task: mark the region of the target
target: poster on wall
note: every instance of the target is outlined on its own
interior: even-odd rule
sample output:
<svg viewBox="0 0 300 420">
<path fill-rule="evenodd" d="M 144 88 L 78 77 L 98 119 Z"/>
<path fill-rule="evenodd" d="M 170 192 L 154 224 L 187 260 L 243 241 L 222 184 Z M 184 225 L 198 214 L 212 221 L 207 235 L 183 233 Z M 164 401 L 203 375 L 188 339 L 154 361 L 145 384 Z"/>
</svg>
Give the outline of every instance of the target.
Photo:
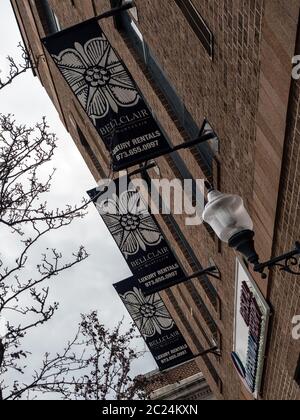
<svg viewBox="0 0 300 420">
<path fill-rule="evenodd" d="M 140 332 L 157 364 L 160 370 L 165 370 L 171 368 L 188 361 L 194 358 L 193 354 L 175 323 L 158 292 L 148 296 L 144 296 L 140 287 L 139 281 L 134 276 L 114 285 L 116 290 L 129 313 Z"/>
<path fill-rule="evenodd" d="M 97 188 L 88 192 L 89 196 L 94 200 L 95 205 L 108 229 L 117 244 L 131 271 L 135 276 L 144 295 L 148 295 L 165 289 L 173 286 L 185 280 L 186 276 L 182 268 L 162 233 L 161 229 L 138 191 L 132 183 L 128 188 L 126 177 L 112 181 L 114 188 L 110 188 L 105 194 L 99 196 L 99 189 Z"/>
<path fill-rule="evenodd" d="M 232 360 L 237 371 L 248 391 L 257 399 L 261 389 L 262 376 L 263 372 L 270 314 L 270 308 L 242 260 L 238 258 L 236 264 L 236 285 L 235 308 L 234 333 L 234 348 L 232 354 Z"/>
<path fill-rule="evenodd" d="M 111 45 L 99 24 L 96 20 L 89 20 L 70 28 L 58 32 L 43 39 L 44 44 L 62 75 L 93 124 L 111 156 L 114 171 L 118 171 L 149 160 L 171 151 L 170 145 L 156 122 L 139 89 L 125 65 L 118 54 Z"/>
</svg>

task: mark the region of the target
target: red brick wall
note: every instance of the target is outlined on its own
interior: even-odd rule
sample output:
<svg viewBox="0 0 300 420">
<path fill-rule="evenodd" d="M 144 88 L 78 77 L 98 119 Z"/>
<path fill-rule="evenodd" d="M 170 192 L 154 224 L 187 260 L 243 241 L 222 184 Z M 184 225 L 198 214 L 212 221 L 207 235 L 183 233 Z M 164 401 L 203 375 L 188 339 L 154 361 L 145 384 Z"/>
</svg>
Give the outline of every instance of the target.
<svg viewBox="0 0 300 420">
<path fill-rule="evenodd" d="M 293 317 L 300 314 L 300 286 L 299 277 L 277 272 L 272 277 L 270 291 L 270 297 L 274 310 L 269 347 L 270 351 L 268 357 L 264 394 L 265 399 L 278 399 L 282 400 L 291 399 L 300 399 L 300 387 L 293 381 L 300 352 L 300 342 L 292 339 L 292 321 Z M 300 235 L 300 182 L 300 116 L 299 112 L 300 100 L 300 81 L 292 83 L 284 157 L 284 163 L 281 176 L 281 189 L 282 193 L 278 206 L 278 212 L 274 250 L 274 255 L 280 255 L 293 248 L 296 240 L 299 241 Z M 298 42 L 298 51 L 300 46 L 300 42 Z"/>
</svg>

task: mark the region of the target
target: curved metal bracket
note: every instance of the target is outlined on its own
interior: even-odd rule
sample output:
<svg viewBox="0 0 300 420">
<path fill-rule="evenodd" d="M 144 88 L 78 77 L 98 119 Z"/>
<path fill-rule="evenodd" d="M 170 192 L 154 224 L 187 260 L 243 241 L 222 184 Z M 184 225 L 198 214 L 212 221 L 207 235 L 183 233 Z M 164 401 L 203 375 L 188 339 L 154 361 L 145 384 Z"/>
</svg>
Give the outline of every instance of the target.
<svg viewBox="0 0 300 420">
<path fill-rule="evenodd" d="M 222 279 L 221 278 L 221 274 L 217 266 L 215 265 L 216 266 L 212 266 L 200 271 L 193 274 L 185 279 L 185 281 L 194 279 L 195 278 L 200 277 L 204 275 L 212 277 L 218 280 Z"/>
<path fill-rule="evenodd" d="M 294 275 L 300 276 L 300 242 L 296 242 L 294 250 L 279 257 L 270 260 L 264 263 L 254 265 L 254 271 L 261 273 L 263 278 L 266 278 L 265 269 L 271 269 L 275 267 L 279 267 L 281 271 Z"/>
</svg>

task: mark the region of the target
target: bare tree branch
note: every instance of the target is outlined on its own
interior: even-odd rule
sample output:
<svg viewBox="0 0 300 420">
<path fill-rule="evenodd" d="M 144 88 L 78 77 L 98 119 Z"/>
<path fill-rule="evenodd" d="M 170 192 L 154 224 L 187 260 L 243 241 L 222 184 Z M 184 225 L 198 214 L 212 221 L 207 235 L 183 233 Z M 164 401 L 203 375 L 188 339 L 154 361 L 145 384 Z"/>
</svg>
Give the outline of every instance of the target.
<svg viewBox="0 0 300 420">
<path fill-rule="evenodd" d="M 29 69 L 32 67 L 30 57 L 25 47 L 20 43 L 19 46 L 20 49 L 22 54 L 22 60 L 20 63 L 16 62 L 14 58 L 10 56 L 7 57 L 9 67 L 9 71 L 8 74 L 4 80 L 3 81 L 0 77 L 0 90 L 6 87 L 12 83 L 16 78 L 23 74 Z"/>
<path fill-rule="evenodd" d="M 47 249 L 42 253 L 40 262 L 36 265 L 33 250 L 47 234 L 70 225 L 74 220 L 84 218 L 88 202 L 84 199 L 80 206 L 67 205 L 64 209 L 51 209 L 43 196 L 50 191 L 54 170 L 46 178 L 44 166 L 52 160 L 56 146 L 56 136 L 50 132 L 45 119 L 34 128 L 17 125 L 11 115 L 6 116 L 0 114 L 0 235 L 3 236 L 4 230 L 11 231 L 15 243 L 18 239 L 22 247 L 19 254 L 5 262 L 0 252 L 0 315 L 14 312 L 18 317 L 19 321 L 9 322 L 7 326 L 8 331 L 5 340 L 1 340 L 0 357 L 0 400 L 9 388 L 3 379 L 8 372 L 24 373 L 24 362 L 29 354 L 23 348 L 22 342 L 24 338 L 32 329 L 45 324 L 53 317 L 59 306 L 57 302 L 49 302 L 49 282 L 67 270 L 77 265 L 89 256 L 82 245 L 66 260 L 62 252 L 55 248 Z M 32 267 L 30 277 L 26 274 L 26 268 L 29 263 Z M 2 247 L 7 246 L 2 241 Z"/>
<path fill-rule="evenodd" d="M 40 394 L 50 393 L 66 400 L 105 400 L 109 399 L 122 400 L 145 399 L 147 395 L 146 390 L 146 380 L 140 377 L 131 379 L 130 374 L 133 362 L 143 354 L 134 350 L 133 341 L 136 337 L 136 331 L 134 327 L 130 328 L 127 332 L 122 333 L 122 322 L 113 330 L 106 329 L 100 322 L 96 311 L 90 314 L 83 316 L 77 333 L 74 339 L 68 343 L 62 354 L 58 354 L 52 358 L 47 353 L 40 371 L 35 372 L 31 384 L 23 384 L 15 382 L 13 391 L 5 396 L 4 400 L 16 400 L 26 395 L 29 400 Z"/>
</svg>

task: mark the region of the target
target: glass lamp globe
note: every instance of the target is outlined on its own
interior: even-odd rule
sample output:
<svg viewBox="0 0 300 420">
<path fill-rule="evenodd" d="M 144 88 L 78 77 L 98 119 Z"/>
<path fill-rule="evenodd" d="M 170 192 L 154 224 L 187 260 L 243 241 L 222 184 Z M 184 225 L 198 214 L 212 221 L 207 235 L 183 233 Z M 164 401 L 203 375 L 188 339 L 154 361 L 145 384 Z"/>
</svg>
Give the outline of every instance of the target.
<svg viewBox="0 0 300 420">
<path fill-rule="evenodd" d="M 216 190 L 213 190 L 208 193 L 208 202 L 205 208 L 202 216 L 204 221 L 210 225 L 220 240 L 228 244 L 234 236 L 244 231 L 253 231 L 253 222 L 244 205 L 243 199 L 236 195 L 224 194 Z"/>
</svg>

